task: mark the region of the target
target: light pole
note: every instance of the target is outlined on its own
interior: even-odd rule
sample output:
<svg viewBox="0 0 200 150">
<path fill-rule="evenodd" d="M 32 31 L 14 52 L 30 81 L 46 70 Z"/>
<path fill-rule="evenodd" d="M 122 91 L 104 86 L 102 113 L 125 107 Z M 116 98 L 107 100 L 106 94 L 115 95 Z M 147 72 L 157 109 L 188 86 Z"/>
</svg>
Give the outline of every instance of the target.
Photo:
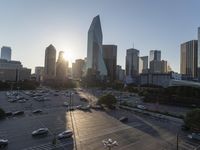
<svg viewBox="0 0 200 150">
<path fill-rule="evenodd" d="M 108 147 L 108 150 L 110 150 L 114 147 L 119 145 L 118 144 L 117 141 L 113 141 L 113 140 L 109 138 L 110 139 L 104 140 L 102 142 L 107 149 Z"/>
</svg>

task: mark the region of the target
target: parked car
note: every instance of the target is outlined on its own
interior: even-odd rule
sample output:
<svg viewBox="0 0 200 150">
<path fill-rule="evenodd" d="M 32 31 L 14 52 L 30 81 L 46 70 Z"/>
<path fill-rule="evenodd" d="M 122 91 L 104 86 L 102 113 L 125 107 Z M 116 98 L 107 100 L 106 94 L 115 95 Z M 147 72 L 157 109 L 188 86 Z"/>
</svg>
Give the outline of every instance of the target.
<svg viewBox="0 0 200 150">
<path fill-rule="evenodd" d="M 71 130 L 67 130 L 63 132 L 59 134 L 58 134 L 57 138 L 58 136 L 58 139 L 68 138 L 72 137 L 73 133 L 73 131 Z"/>
<path fill-rule="evenodd" d="M 68 107 L 69 105 L 69 103 L 68 102 L 64 102 L 63 105 L 64 106 Z"/>
<path fill-rule="evenodd" d="M 128 122 L 128 117 L 124 117 L 124 116 L 120 118 L 119 121 L 124 122 Z"/>
<path fill-rule="evenodd" d="M 48 134 L 49 131 L 48 128 L 40 128 L 32 132 L 32 136 L 35 136 Z"/>
<path fill-rule="evenodd" d="M 191 128 L 188 127 L 184 124 L 181 126 L 181 128 L 183 131 L 187 131 Z"/>
<path fill-rule="evenodd" d="M 87 99 L 82 97 L 82 98 L 79 99 L 82 101 L 87 101 L 85 102 L 89 101 Z"/>
<path fill-rule="evenodd" d="M 200 142 L 200 133 L 193 133 L 191 134 L 190 135 L 189 133 L 188 138 L 196 140 L 199 140 Z"/>
<path fill-rule="evenodd" d="M 146 107 L 142 105 L 137 105 L 137 108 L 144 110 L 146 110 Z"/>
<path fill-rule="evenodd" d="M 37 109 L 31 112 L 35 114 L 42 113 L 42 110 L 41 109 Z"/>
<path fill-rule="evenodd" d="M 23 115 L 24 113 L 24 111 L 17 111 L 13 113 L 13 116 Z"/>
<path fill-rule="evenodd" d="M 0 139 L 0 148 L 3 148 L 7 146 L 8 144 L 8 140 L 6 139 Z"/>
<path fill-rule="evenodd" d="M 22 99 L 17 102 L 21 103 L 25 103 L 27 101 L 24 99 Z"/>
</svg>

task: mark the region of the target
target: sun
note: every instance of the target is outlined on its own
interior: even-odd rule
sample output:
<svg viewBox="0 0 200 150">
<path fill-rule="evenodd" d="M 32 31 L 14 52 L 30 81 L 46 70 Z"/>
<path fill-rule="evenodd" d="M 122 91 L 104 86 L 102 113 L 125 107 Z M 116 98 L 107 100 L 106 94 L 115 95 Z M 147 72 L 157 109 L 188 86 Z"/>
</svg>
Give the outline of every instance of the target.
<svg viewBox="0 0 200 150">
<path fill-rule="evenodd" d="M 65 51 L 64 54 L 64 59 L 69 62 L 70 67 L 73 61 L 74 61 L 74 57 L 72 53 L 70 52 Z"/>
</svg>

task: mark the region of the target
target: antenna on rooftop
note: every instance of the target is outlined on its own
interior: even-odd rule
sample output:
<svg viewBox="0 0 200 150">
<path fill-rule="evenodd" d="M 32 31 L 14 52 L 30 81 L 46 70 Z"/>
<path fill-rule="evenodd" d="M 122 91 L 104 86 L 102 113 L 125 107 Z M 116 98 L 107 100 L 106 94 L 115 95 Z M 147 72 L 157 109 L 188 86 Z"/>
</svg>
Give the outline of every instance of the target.
<svg viewBox="0 0 200 150">
<path fill-rule="evenodd" d="M 133 50 L 134 48 L 134 41 L 133 43 Z"/>
</svg>

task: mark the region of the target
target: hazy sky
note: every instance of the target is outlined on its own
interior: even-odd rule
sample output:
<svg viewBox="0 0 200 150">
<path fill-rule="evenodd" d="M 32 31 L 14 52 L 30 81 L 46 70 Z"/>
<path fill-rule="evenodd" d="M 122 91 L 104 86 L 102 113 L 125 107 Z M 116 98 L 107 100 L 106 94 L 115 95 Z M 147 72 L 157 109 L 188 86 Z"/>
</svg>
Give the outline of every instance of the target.
<svg viewBox="0 0 200 150">
<path fill-rule="evenodd" d="M 134 41 L 134 47 L 140 50 L 140 56 L 149 55 L 149 50 L 154 49 L 158 49 L 162 51 L 161 55 L 162 59 L 168 60 L 173 70 L 178 71 L 179 73 L 180 63 L 180 43 L 197 38 L 197 27 L 200 26 L 200 1 L 196 0 L 0 0 L 0 48 L 4 45 L 12 47 L 12 58 L 15 60 L 20 60 L 25 67 L 33 68 L 36 66 L 43 66 L 45 49 L 49 44 L 53 44 L 57 50 L 57 55 L 60 50 L 64 51 L 71 62 L 78 58 L 82 58 L 86 57 L 87 51 L 87 33 L 93 17 L 99 14 L 100 16 L 103 34 L 103 44 L 113 44 L 118 45 L 118 54 L 117 63 L 125 67 L 125 59 L 126 49 L 131 48 Z"/>
</svg>

